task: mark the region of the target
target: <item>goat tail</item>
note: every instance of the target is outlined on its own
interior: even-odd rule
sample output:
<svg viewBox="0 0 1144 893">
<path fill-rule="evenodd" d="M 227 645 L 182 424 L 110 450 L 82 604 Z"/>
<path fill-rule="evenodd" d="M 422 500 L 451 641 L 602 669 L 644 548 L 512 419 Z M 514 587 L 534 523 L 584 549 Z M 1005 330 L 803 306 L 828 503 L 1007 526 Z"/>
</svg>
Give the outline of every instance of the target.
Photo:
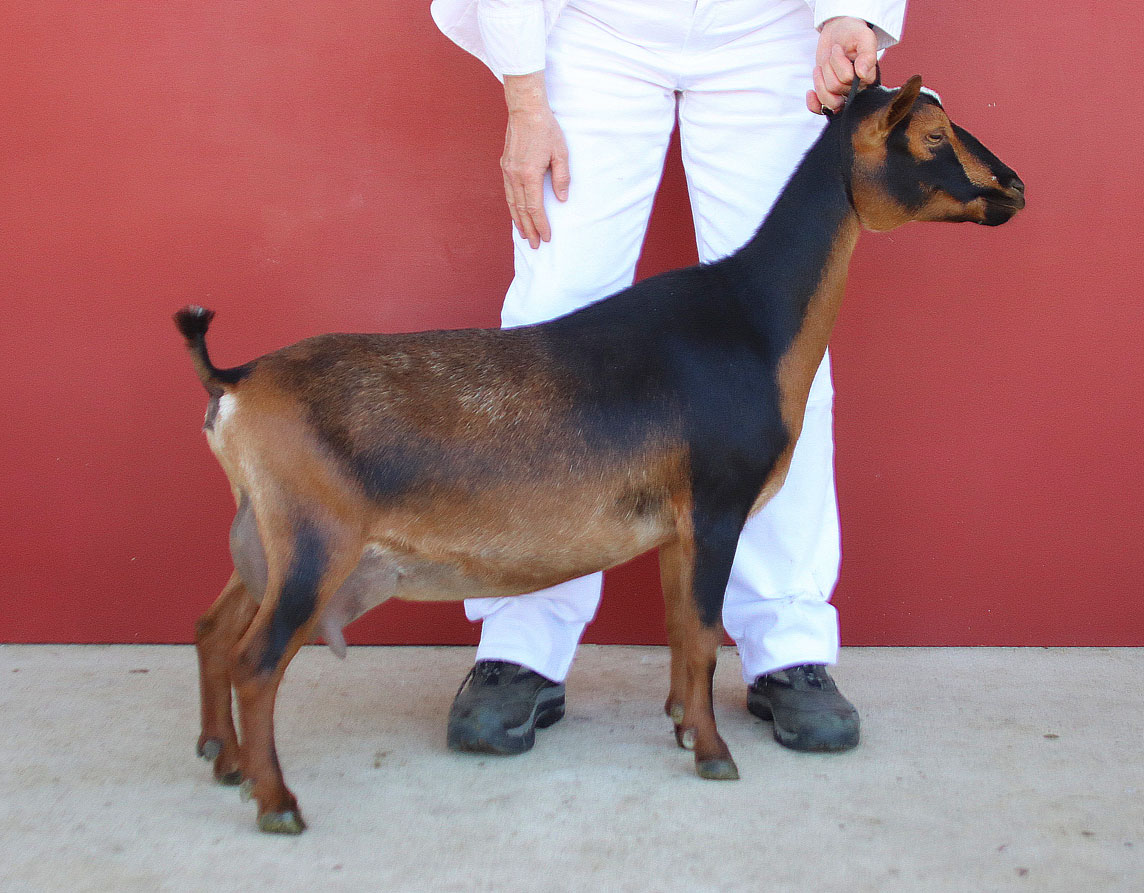
<svg viewBox="0 0 1144 893">
<path fill-rule="evenodd" d="M 186 340 L 196 373 L 206 389 L 213 396 L 218 396 L 247 376 L 251 369 L 252 363 L 230 369 L 219 369 L 212 364 L 206 346 L 205 337 L 215 313 L 211 310 L 195 305 L 188 305 L 175 313 L 173 318 L 176 326 Z"/>
</svg>

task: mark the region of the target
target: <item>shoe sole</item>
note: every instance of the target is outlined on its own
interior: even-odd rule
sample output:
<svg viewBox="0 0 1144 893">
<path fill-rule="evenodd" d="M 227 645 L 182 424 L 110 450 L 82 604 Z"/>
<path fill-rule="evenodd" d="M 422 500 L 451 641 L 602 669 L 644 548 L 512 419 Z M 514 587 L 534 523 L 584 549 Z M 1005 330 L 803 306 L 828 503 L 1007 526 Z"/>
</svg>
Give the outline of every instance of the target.
<svg viewBox="0 0 1144 893">
<path fill-rule="evenodd" d="M 497 728 L 494 717 L 485 712 L 450 723 L 447 736 L 447 746 L 454 751 L 508 756 L 524 753 L 534 746 L 535 730 L 548 728 L 565 716 L 565 695 L 560 691 L 546 698 L 542 692 L 538 697 L 529 718 L 519 726 L 507 729 Z"/>
</svg>

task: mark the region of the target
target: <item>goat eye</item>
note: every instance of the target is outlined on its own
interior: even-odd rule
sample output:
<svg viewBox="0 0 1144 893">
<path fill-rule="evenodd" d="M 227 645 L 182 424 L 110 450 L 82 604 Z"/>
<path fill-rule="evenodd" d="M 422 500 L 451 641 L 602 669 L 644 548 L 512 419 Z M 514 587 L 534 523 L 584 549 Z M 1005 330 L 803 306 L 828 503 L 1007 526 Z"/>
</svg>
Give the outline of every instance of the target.
<svg viewBox="0 0 1144 893">
<path fill-rule="evenodd" d="M 926 134 L 925 139 L 927 143 L 932 146 L 940 145 L 945 139 L 945 135 L 943 131 L 935 131 Z"/>
</svg>

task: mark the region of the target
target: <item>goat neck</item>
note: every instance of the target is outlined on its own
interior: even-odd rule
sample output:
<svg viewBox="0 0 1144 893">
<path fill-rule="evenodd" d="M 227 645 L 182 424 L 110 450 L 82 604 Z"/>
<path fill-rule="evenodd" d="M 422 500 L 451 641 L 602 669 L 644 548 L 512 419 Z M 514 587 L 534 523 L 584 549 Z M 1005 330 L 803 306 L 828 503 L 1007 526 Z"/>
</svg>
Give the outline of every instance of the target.
<svg viewBox="0 0 1144 893">
<path fill-rule="evenodd" d="M 742 314 L 776 368 L 783 397 L 783 420 L 796 438 L 801 426 L 802 412 L 812 379 L 822 359 L 844 293 L 848 267 L 862 226 L 850 200 L 846 169 L 847 157 L 843 150 L 845 127 L 837 118 L 828 125 L 798 167 L 754 237 L 739 251 L 720 262 L 731 274 L 729 279 L 737 283 L 736 296 Z"/>
</svg>

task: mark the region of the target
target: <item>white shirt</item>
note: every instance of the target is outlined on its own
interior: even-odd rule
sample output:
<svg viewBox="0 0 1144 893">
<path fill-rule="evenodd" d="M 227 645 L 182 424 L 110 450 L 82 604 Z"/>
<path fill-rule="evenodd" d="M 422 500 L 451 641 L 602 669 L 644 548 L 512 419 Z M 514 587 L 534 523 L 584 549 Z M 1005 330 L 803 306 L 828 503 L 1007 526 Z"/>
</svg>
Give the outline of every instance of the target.
<svg viewBox="0 0 1144 893">
<path fill-rule="evenodd" d="M 547 36 L 558 16 L 570 0 L 432 0 L 431 11 L 434 20 L 445 35 L 486 64 L 498 76 L 527 74 L 544 69 Z M 878 49 L 883 50 L 899 42 L 904 22 L 906 0 L 805 0 L 813 13 L 815 27 L 819 29 L 829 19 L 840 16 L 851 16 L 865 20 L 873 26 L 878 38 Z"/>
</svg>

